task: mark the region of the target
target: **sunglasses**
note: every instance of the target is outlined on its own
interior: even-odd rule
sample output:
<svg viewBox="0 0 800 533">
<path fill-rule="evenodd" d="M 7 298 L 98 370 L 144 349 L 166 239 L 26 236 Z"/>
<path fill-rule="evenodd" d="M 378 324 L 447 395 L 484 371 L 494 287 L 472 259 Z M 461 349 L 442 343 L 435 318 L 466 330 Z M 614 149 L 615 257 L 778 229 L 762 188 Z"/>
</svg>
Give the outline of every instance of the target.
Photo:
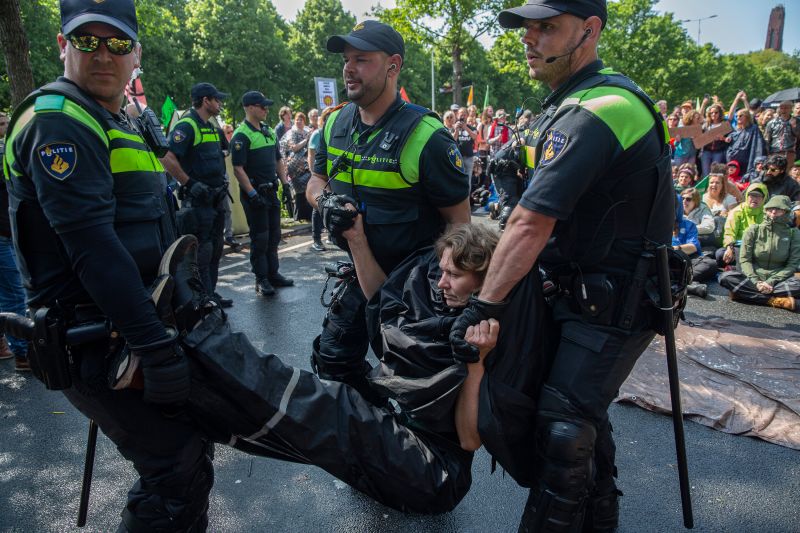
<svg viewBox="0 0 800 533">
<path fill-rule="evenodd" d="M 75 49 L 87 53 L 95 52 L 99 47 L 102 42 L 111 54 L 123 56 L 129 54 L 133 51 L 135 44 L 135 40 L 127 38 L 111 37 L 100 37 L 92 35 L 76 35 L 72 34 L 67 37 Z"/>
</svg>

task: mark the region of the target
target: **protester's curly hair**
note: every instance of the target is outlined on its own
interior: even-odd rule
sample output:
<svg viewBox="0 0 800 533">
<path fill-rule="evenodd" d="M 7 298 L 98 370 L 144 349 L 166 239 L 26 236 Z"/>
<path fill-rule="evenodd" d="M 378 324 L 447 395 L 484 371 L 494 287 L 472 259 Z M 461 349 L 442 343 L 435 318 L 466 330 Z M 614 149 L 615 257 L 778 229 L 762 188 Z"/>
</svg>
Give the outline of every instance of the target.
<svg viewBox="0 0 800 533">
<path fill-rule="evenodd" d="M 474 273 L 483 279 L 488 268 L 493 253 L 499 240 L 499 234 L 494 230 L 482 224 L 469 223 L 451 226 L 435 243 L 434 247 L 438 257 L 441 258 L 446 249 L 451 249 L 451 258 L 456 267 L 467 272 Z"/>
</svg>

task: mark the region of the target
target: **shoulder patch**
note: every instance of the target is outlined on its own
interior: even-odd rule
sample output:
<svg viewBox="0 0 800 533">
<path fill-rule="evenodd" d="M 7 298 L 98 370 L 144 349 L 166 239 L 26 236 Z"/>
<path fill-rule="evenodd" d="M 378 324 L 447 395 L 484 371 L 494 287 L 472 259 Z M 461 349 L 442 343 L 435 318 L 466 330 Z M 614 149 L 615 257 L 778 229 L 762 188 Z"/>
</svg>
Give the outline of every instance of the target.
<svg viewBox="0 0 800 533">
<path fill-rule="evenodd" d="M 538 166 L 546 166 L 556 159 L 568 144 L 569 139 L 567 135 L 557 130 L 549 130 L 546 134 L 545 141 L 542 147 L 542 156 Z"/>
<path fill-rule="evenodd" d="M 72 174 L 77 162 L 77 153 L 75 144 L 58 142 L 60 143 L 51 143 L 40 146 L 37 150 L 38 156 L 43 167 L 50 176 L 60 181 L 63 181 Z"/>
<path fill-rule="evenodd" d="M 175 129 L 172 134 L 172 139 L 175 143 L 179 143 L 183 141 L 187 138 L 186 134 L 179 129 Z"/>
<path fill-rule="evenodd" d="M 243 142 L 241 141 L 234 141 L 233 144 L 233 149 L 234 151 L 238 151 L 242 150 L 243 146 Z"/>
<path fill-rule="evenodd" d="M 454 144 L 448 150 L 448 158 L 452 166 L 464 174 L 465 170 L 463 159 L 458 149 Z"/>
</svg>

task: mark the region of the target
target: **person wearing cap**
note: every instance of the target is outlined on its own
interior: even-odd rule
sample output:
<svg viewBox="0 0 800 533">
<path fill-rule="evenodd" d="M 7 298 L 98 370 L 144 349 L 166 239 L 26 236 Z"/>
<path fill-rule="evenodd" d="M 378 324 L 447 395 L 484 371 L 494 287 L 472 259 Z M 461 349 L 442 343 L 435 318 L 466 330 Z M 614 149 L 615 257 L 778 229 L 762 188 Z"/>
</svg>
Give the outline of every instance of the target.
<svg viewBox="0 0 800 533">
<path fill-rule="evenodd" d="M 293 281 L 279 274 L 278 247 L 281 239 L 280 220 L 280 203 L 277 196 L 278 178 L 285 182 L 287 170 L 279 149 L 276 134 L 265 122 L 269 107 L 274 103 L 258 91 L 247 91 L 242 98 L 246 118 L 235 131 L 231 141 L 233 171 L 240 185 L 240 196 L 249 227 L 251 244 L 250 258 L 251 268 L 256 277 L 255 286 L 256 293 L 263 296 L 275 295 L 275 287 L 285 287 L 293 285 Z"/>
<path fill-rule="evenodd" d="M 232 300 L 221 296 L 216 291 L 219 262 L 222 256 L 224 241 L 225 209 L 224 199 L 228 193 L 225 164 L 219 128 L 209 120 L 220 113 L 222 103 L 228 95 L 219 91 L 212 83 L 200 82 L 191 88 L 192 109 L 176 123 L 169 135 L 169 151 L 162 160 L 165 168 L 182 186 L 179 192 L 182 203 L 178 216 L 178 226 L 181 234 L 193 234 L 199 239 L 198 262 L 200 274 L 207 292 L 223 307 L 229 307 L 233 304 Z"/>
<path fill-rule="evenodd" d="M 586 530 L 611 531 L 618 525 L 618 491 L 615 484 L 614 447 L 607 409 L 635 362 L 655 335 L 650 317 L 638 312 L 645 296 L 626 297 L 636 266 L 649 260 L 645 250 L 670 244 L 675 202 L 664 119 L 650 98 L 631 80 L 607 67 L 598 59 L 597 46 L 607 19 L 606 0 L 531 0 L 525 5 L 500 12 L 497 20 L 504 28 L 524 28 L 522 37 L 530 76 L 549 86 L 552 92 L 541 104 L 542 113 L 529 127 L 524 162 L 531 172 L 531 182 L 509 219 L 481 290 L 452 326 L 450 337 L 455 356 L 465 361 L 474 361 L 477 353 L 463 338 L 468 326 L 496 317 L 501 325 L 515 316 L 503 316 L 509 292 L 535 264 L 544 269 L 560 288 L 549 303 L 555 324 L 551 368 L 540 395 L 536 427 L 539 470 L 524 510 L 519 531 L 579 531 L 583 522 Z"/>
<path fill-rule="evenodd" d="M 172 208 L 165 194 L 167 181 L 161 165 L 123 109 L 124 89 L 142 56 L 134 0 L 60 0 L 61 32 L 56 36 L 65 75 L 35 91 L 20 104 L 11 121 L 3 166 L 9 190 L 14 241 L 31 313 L 47 313 L 52 319 L 57 311 L 65 329 L 82 322 L 110 322 L 139 361 L 143 374 L 143 390 L 111 390 L 106 365 L 111 354 L 108 340 L 70 346 L 69 379 L 46 372 L 62 356 L 28 357 L 35 376 L 44 379 L 44 371 L 51 379 L 47 386 L 59 389 L 76 408 L 98 425 L 136 469 L 140 478 L 129 492 L 119 531 L 201 531 L 207 526 L 208 495 L 213 484 L 213 470 L 207 438 L 174 412 L 189 398 L 190 386 L 188 363 L 177 343 L 176 331 L 163 325 L 148 289 L 158 273 L 159 262 L 176 237 Z M 50 349 L 60 353 L 65 347 L 54 344 Z"/>
<path fill-rule="evenodd" d="M 385 23 L 369 20 L 357 24 L 349 34 L 329 37 L 327 51 L 342 54 L 344 59 L 343 76 L 349 103 L 334 111 L 328 118 L 316 153 L 312 177 L 305 192 L 309 203 L 320 211 L 329 233 L 340 246 L 346 245 L 341 233 L 353 225 L 356 212 L 362 215 L 368 244 L 382 270 L 388 274 L 409 254 L 432 243 L 448 224 L 470 222 L 469 179 L 455 143 L 436 115 L 426 108 L 405 102 L 398 95 L 398 78 L 404 65 L 404 41 L 398 32 Z M 313 360 L 320 376 L 351 384 L 367 397 L 380 401 L 372 392 L 366 378 L 369 366 L 365 359 L 368 346 L 365 315 L 366 298 L 356 284 L 351 284 L 336 308 L 331 308 L 324 322 L 322 334 L 314 340 Z"/>
<path fill-rule="evenodd" d="M 745 303 L 774 307 L 796 312 L 800 312 L 800 279 L 794 275 L 800 270 L 800 230 L 791 226 L 791 215 L 792 203 L 788 196 L 776 195 L 763 205 L 765 214 L 762 222 L 752 225 L 746 229 L 742 238 L 740 253 L 740 270 L 733 270 L 722 273 L 719 279 L 720 285 L 729 290 L 731 299 Z"/>
<path fill-rule="evenodd" d="M 723 233 L 723 247 L 716 250 L 715 255 L 719 268 L 732 267 L 737 261 L 736 257 L 744 233 L 748 227 L 762 222 L 764 215 L 763 205 L 769 196 L 767 187 L 762 183 L 751 183 L 745 191 L 744 201 L 729 211 L 725 221 Z"/>
</svg>

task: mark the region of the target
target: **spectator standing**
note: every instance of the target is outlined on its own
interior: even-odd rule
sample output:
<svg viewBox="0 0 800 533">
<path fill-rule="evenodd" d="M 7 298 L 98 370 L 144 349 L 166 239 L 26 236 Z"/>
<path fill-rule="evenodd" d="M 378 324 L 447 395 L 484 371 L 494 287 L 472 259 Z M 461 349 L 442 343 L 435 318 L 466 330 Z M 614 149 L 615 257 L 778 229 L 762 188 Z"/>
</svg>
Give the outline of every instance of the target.
<svg viewBox="0 0 800 533">
<path fill-rule="evenodd" d="M 458 110 L 454 127 L 454 136 L 460 153 L 462 158 L 467 176 L 472 176 L 472 172 L 474 161 L 474 153 L 475 141 L 477 137 L 477 131 L 467 123 L 467 109 L 463 107 Z"/>
<path fill-rule="evenodd" d="M 788 197 L 779 195 L 770 199 L 763 207 L 766 213 L 763 221 L 748 228 L 743 234 L 740 255 L 740 271 L 729 271 L 722 274 L 719 280 L 720 285 L 729 290 L 731 299 L 751 304 L 780 308 L 796 312 L 800 311 L 800 279 L 794 275 L 800 264 L 800 230 L 789 225 L 789 216 L 791 209 L 791 203 Z"/>
<path fill-rule="evenodd" d="M 697 152 L 693 142 L 692 138 L 684 137 L 677 135 L 675 141 L 672 165 L 681 165 L 685 163 L 695 163 Z M 682 126 L 689 126 L 701 123 L 697 118 L 702 116 L 690 107 L 686 108 L 686 103 L 681 107 L 684 111 L 681 123 Z"/>
<path fill-rule="evenodd" d="M 311 218 L 311 208 L 305 198 L 305 192 L 310 176 L 307 154 L 310 132 L 306 126 L 306 117 L 304 113 L 296 112 L 292 128 L 286 132 L 280 142 L 281 150 L 288 155 L 286 159 L 287 172 L 291 181 L 290 186 L 293 192 L 294 220 L 307 220 Z"/>
<path fill-rule="evenodd" d="M 775 117 L 775 110 L 771 108 L 766 108 L 761 113 L 756 116 L 756 122 L 763 136 L 765 136 L 766 128 L 767 124 Z"/>
<path fill-rule="evenodd" d="M 456 136 L 455 131 L 455 125 L 456 119 L 454 110 L 448 110 L 443 114 L 442 119 L 444 125 L 447 129 L 451 136 L 452 136 L 454 140 Z"/>
<path fill-rule="evenodd" d="M 488 142 L 492 153 L 493 153 L 510 140 L 510 129 L 506 123 L 507 116 L 504 109 L 498 109 L 495 115 L 495 118 L 490 129 Z"/>
<path fill-rule="evenodd" d="M 776 154 L 782 156 L 788 161 L 794 162 L 796 157 L 795 148 L 796 143 L 800 134 L 800 124 L 798 124 L 798 119 L 791 116 L 792 108 L 792 101 L 783 101 L 779 106 L 776 116 L 767 123 L 764 130 L 764 138 L 768 147 L 768 151 L 770 155 Z"/>
<path fill-rule="evenodd" d="M 308 122 L 306 128 L 310 131 L 314 131 L 317 127 L 318 122 L 320 114 L 318 109 L 312 108 L 308 113 L 307 118 L 308 116 Z"/>
<path fill-rule="evenodd" d="M 274 130 L 277 138 L 280 143 L 283 136 L 292 126 L 292 112 L 291 108 L 287 106 L 282 106 L 279 111 L 279 121 Z M 282 155 L 288 155 L 287 153 Z"/>
<path fill-rule="evenodd" d="M 321 136 L 327 118 L 331 113 L 333 108 L 328 106 L 322 113 L 318 119 L 316 127 L 310 135 L 308 145 L 307 158 L 309 169 L 313 168 L 316 153 L 319 148 Z M 312 236 L 313 240 L 312 249 L 318 252 L 323 252 L 327 249 L 322 242 L 321 237 L 323 222 L 320 212 L 316 209 L 312 209 Z"/>
<path fill-rule="evenodd" d="M 486 108 L 481 114 L 479 123 L 477 127 L 477 136 L 476 140 L 477 146 L 477 156 L 482 159 L 484 168 L 486 167 L 488 163 L 487 159 L 490 153 L 490 147 L 488 140 L 492 125 L 492 114 L 489 112 L 490 108 Z"/>
<path fill-rule="evenodd" d="M 729 144 L 726 153 L 727 161 L 737 161 L 740 166 L 740 172 L 745 175 L 755 167 L 755 158 L 766 155 L 766 145 L 763 137 L 758 127 L 753 121 L 751 113 L 745 109 L 740 109 L 736 114 L 736 126 L 734 131 L 729 135 L 728 140 Z"/>
<path fill-rule="evenodd" d="M 705 176 L 709 174 L 712 163 L 726 163 L 726 152 L 728 147 L 728 143 L 725 136 L 720 135 L 711 142 L 702 147 L 702 151 L 700 156 L 701 162 L 701 175 Z M 710 131 L 723 125 L 724 121 L 723 109 L 719 104 L 715 103 L 707 108 L 706 113 L 705 131 Z"/>
<path fill-rule="evenodd" d="M 659 100 L 656 104 L 663 118 L 666 119 L 668 115 L 668 108 L 666 100 Z"/>
</svg>

